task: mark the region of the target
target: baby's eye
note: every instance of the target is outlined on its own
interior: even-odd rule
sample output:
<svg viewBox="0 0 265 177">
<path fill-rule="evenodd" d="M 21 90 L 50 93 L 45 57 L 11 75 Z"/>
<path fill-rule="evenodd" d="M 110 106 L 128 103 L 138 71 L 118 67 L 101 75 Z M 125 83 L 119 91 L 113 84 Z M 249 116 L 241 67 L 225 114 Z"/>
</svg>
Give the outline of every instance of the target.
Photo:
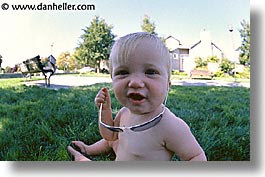
<svg viewBox="0 0 265 177">
<path fill-rule="evenodd" d="M 119 70 L 121 71 L 117 71 L 115 75 L 128 75 L 130 73 L 126 70 Z"/>
<path fill-rule="evenodd" d="M 149 69 L 145 71 L 145 74 L 150 75 L 160 74 L 159 73 L 159 72 L 154 69 Z"/>
</svg>

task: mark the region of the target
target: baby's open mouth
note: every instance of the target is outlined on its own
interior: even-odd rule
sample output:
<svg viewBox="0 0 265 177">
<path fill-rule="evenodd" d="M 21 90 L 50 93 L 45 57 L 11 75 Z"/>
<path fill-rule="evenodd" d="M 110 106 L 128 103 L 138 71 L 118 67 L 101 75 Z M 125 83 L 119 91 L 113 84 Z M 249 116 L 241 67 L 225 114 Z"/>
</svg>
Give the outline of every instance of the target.
<svg viewBox="0 0 265 177">
<path fill-rule="evenodd" d="M 133 100 L 138 101 L 140 101 L 146 98 L 142 95 L 138 93 L 131 93 L 131 95 L 130 93 L 128 97 Z"/>
</svg>

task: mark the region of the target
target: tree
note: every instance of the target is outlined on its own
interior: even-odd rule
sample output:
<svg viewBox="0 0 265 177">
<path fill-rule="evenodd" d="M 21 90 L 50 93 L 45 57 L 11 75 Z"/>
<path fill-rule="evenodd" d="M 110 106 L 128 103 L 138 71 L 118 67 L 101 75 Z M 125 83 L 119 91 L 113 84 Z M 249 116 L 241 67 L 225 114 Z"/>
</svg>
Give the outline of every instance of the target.
<svg viewBox="0 0 265 177">
<path fill-rule="evenodd" d="M 155 23 L 150 21 L 150 19 L 146 14 L 143 19 L 143 24 L 141 26 L 143 32 L 149 32 L 149 33 L 157 35 L 157 33 L 155 33 L 155 27 L 156 29 L 155 24 Z"/>
<path fill-rule="evenodd" d="M 242 28 L 243 29 L 239 29 L 240 35 L 242 39 L 242 42 L 240 47 L 239 48 L 240 53 L 239 56 L 239 60 L 241 64 L 245 65 L 250 64 L 250 24 L 244 20 L 241 22 Z"/>
<path fill-rule="evenodd" d="M 72 58 L 69 51 L 65 51 L 67 52 L 62 52 L 58 57 L 56 62 L 56 66 L 57 65 L 59 69 L 64 70 L 68 70 L 66 71 L 73 70 L 75 67 L 75 61 L 73 57 Z"/>
<path fill-rule="evenodd" d="M 80 50 L 77 50 L 77 48 L 71 56 L 71 58 L 74 62 L 76 67 L 75 68 L 79 69 L 86 64 L 85 63 L 80 57 L 82 55 L 80 54 Z"/>
<path fill-rule="evenodd" d="M 115 36 L 111 31 L 113 27 L 112 26 L 107 24 L 104 19 L 101 19 L 97 16 L 95 16 L 90 25 L 90 26 L 83 29 L 84 33 L 81 37 L 82 41 L 77 49 L 77 52 L 75 53 L 75 57 L 78 61 L 87 65 L 90 65 L 95 66 L 96 70 L 99 72 L 100 68 L 100 64 L 102 60 L 108 60 L 109 58 L 110 50 L 112 45 L 114 41 Z"/>
</svg>

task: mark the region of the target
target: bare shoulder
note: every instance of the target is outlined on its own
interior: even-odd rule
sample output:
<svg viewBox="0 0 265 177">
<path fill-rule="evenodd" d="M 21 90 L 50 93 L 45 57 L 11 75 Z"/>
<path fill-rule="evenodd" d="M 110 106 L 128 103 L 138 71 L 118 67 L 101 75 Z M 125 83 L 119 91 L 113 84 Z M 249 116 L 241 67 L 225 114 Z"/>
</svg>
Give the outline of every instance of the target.
<svg viewBox="0 0 265 177">
<path fill-rule="evenodd" d="M 122 107 L 119 112 L 124 113 L 128 113 L 129 111 L 129 109 L 125 107 Z"/>
<path fill-rule="evenodd" d="M 130 113 L 129 112 L 128 108 L 124 107 L 122 107 L 117 114 L 115 118 L 114 123 L 115 126 L 119 126 L 121 118 L 122 116 L 123 118 L 126 114 Z"/>
<path fill-rule="evenodd" d="M 163 138 L 165 142 L 168 146 L 176 146 L 176 144 L 183 144 L 185 140 L 186 141 L 193 141 L 194 139 L 194 137 L 191 131 L 189 126 L 187 124 L 182 118 L 178 117 L 168 109 L 167 108 L 164 116 L 165 116 L 162 120 Z"/>
<path fill-rule="evenodd" d="M 116 118 L 119 117 L 121 117 L 129 113 L 129 112 L 128 108 L 124 107 L 122 107 L 119 111 L 116 116 Z"/>
<path fill-rule="evenodd" d="M 168 130 L 172 130 L 171 129 L 174 131 L 178 130 L 178 132 L 181 131 L 189 131 L 190 128 L 189 127 L 187 124 L 182 118 L 178 117 L 167 108 L 164 115 L 164 121 L 163 119 L 164 123 L 163 122 L 164 126 L 166 126 Z"/>
<path fill-rule="evenodd" d="M 173 152 L 174 152 L 183 160 L 190 160 L 197 157 L 198 156 L 202 155 L 204 157 L 201 159 L 205 160 L 203 151 L 190 129 L 190 128 L 185 121 L 180 118 L 176 116 L 168 109 L 165 113 L 165 116 L 163 120 L 163 136 L 164 142 L 166 147 Z"/>
</svg>

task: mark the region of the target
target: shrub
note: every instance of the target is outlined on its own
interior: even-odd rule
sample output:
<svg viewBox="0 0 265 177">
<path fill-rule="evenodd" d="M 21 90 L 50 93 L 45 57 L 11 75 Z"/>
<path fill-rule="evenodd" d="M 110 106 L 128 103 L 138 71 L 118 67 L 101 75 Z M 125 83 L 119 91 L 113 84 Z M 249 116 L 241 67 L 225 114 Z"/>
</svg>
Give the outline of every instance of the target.
<svg viewBox="0 0 265 177">
<path fill-rule="evenodd" d="M 230 73 L 234 67 L 234 64 L 226 58 L 223 58 L 221 62 L 220 67 L 221 71 L 223 71 L 225 73 Z"/>
<path fill-rule="evenodd" d="M 185 72 L 179 72 L 178 70 L 174 70 L 173 72 L 172 70 L 172 75 L 186 76 L 189 75 Z"/>
<path fill-rule="evenodd" d="M 197 57 L 194 59 L 196 64 L 196 68 L 203 68 L 207 67 L 207 61 L 200 57 Z"/>
<path fill-rule="evenodd" d="M 219 59 L 220 60 L 217 56 L 211 56 L 207 58 L 207 62 L 215 63 L 219 63 Z"/>
<path fill-rule="evenodd" d="M 241 78 L 250 79 L 250 68 L 249 67 L 245 67 L 244 70 L 244 72 L 242 72 L 236 73 L 236 78 Z"/>
</svg>

